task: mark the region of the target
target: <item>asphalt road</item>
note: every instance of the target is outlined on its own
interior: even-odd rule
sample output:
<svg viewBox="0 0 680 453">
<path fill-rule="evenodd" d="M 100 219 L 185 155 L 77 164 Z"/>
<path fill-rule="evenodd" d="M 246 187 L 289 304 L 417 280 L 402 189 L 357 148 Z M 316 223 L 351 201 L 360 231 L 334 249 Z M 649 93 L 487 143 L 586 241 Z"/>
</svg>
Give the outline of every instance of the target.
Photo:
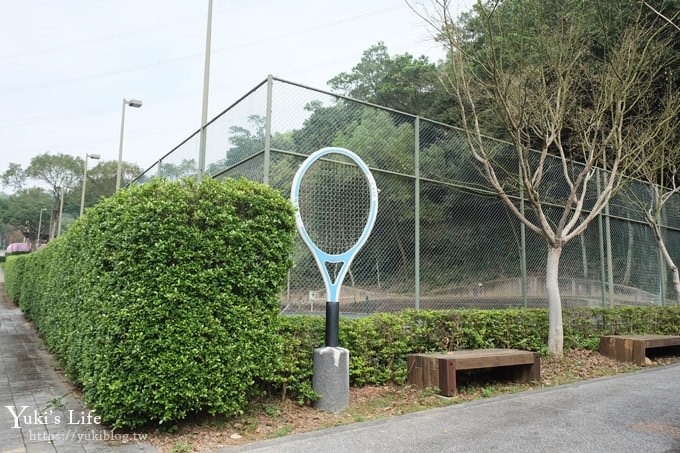
<svg viewBox="0 0 680 453">
<path fill-rule="evenodd" d="M 366 422 L 260 442 L 236 448 L 224 448 L 222 452 L 242 451 L 257 452 L 498 452 L 680 452 L 680 365 L 672 365 L 614 377 L 483 400 L 372 422 Z"/>
</svg>

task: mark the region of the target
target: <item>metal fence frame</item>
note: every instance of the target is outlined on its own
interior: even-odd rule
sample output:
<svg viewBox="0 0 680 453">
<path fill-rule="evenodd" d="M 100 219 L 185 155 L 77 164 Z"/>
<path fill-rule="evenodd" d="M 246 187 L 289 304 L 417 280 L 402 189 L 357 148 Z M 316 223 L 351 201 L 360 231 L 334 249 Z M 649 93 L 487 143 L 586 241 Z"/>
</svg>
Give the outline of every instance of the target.
<svg viewBox="0 0 680 453">
<path fill-rule="evenodd" d="M 412 308 L 421 308 L 421 222 L 421 184 L 436 185 L 489 197 L 496 197 L 495 191 L 483 184 L 475 183 L 461 184 L 455 181 L 447 181 L 430 178 L 421 174 L 421 128 L 423 124 L 459 131 L 456 127 L 392 109 L 277 78 L 270 75 L 208 123 L 206 129 L 209 137 L 213 128 L 219 132 L 218 122 L 264 87 L 266 94 L 264 109 L 264 135 L 261 148 L 213 173 L 207 172 L 212 177 L 234 176 L 243 175 L 270 185 L 272 161 L 273 155 L 288 158 L 305 159 L 308 154 L 293 150 L 276 147 L 272 140 L 273 119 L 277 116 L 273 111 L 275 85 L 280 85 L 360 106 L 393 114 L 413 122 L 413 174 L 382 168 L 371 167 L 372 172 L 409 181 L 413 184 L 413 275 Z M 612 221 L 621 222 L 628 226 L 630 236 L 634 227 L 648 228 L 647 223 L 630 215 L 624 216 L 610 212 L 609 203 L 598 217 L 597 224 L 590 224 L 588 231 L 597 227 L 599 263 L 600 305 L 606 306 L 624 302 L 617 300 L 612 257 Z M 530 280 L 527 269 L 527 237 L 525 225 L 519 222 L 520 252 L 519 264 L 521 285 L 517 297 L 522 299 L 520 306 L 530 306 L 528 285 Z M 164 165 L 182 150 L 189 148 L 189 144 L 199 136 L 201 129 L 197 129 L 193 134 L 163 156 L 130 183 L 141 183 L 147 178 L 155 176 L 166 176 L 163 171 Z M 658 258 L 658 293 L 654 303 L 662 305 L 675 303 L 667 298 L 668 288 L 667 268 L 659 253 Z M 680 217 L 676 225 L 663 222 L 664 235 L 673 236 L 674 242 L 680 242 Z M 520 210 L 524 213 L 523 188 L 520 184 L 518 194 L 510 195 L 520 202 Z M 290 277 L 286 293 L 282 298 L 282 303 L 288 308 L 291 304 Z M 369 310 L 366 298 L 366 311 L 391 310 L 391 307 L 379 307 Z M 597 169 L 597 190 L 600 191 L 600 173 L 605 170 Z M 680 259 L 680 250 L 674 250 L 670 253 Z M 479 303 L 480 308 L 491 308 L 487 305 Z M 674 213 L 680 203 L 674 202 Z M 503 141 L 487 138 L 503 145 Z M 254 170 L 242 170 L 250 165 Z M 262 170 L 259 174 L 260 157 Z M 661 219 L 669 218 L 666 213 Z M 469 297 L 475 300 L 475 293 Z M 309 153 L 316 150 L 310 148 Z M 323 309 L 320 303 L 318 309 Z"/>
</svg>

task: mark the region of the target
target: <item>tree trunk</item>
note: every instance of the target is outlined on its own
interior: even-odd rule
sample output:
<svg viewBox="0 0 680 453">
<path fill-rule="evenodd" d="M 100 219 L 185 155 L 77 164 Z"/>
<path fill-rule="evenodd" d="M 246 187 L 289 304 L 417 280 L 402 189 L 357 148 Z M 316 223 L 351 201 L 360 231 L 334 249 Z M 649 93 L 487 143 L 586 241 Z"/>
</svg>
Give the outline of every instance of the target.
<svg viewBox="0 0 680 453">
<path fill-rule="evenodd" d="M 546 289 L 548 294 L 549 316 L 549 324 L 548 351 L 551 356 L 562 357 L 563 353 L 563 335 L 562 312 L 561 300 L 558 281 L 559 271 L 559 262 L 562 251 L 562 247 L 556 247 L 549 244 L 546 271 Z"/>
<path fill-rule="evenodd" d="M 54 214 L 52 219 L 50 223 L 49 235 L 49 239 L 48 240 L 50 241 L 54 239 L 56 235 L 58 223 L 58 214 L 59 212 L 57 210 L 56 214 Z"/>
<path fill-rule="evenodd" d="M 670 269 L 672 273 L 673 277 L 673 283 L 676 293 L 676 300 L 679 305 L 680 303 L 680 274 L 677 265 L 674 264 Z"/>
<path fill-rule="evenodd" d="M 680 305 L 680 275 L 678 267 L 669 253 L 662 235 L 661 230 L 657 222 L 651 222 L 648 218 L 648 222 L 651 225 L 660 250 L 665 261 L 673 277 L 673 283 L 676 294 L 676 300 Z"/>
<path fill-rule="evenodd" d="M 392 223 L 392 224 L 394 228 L 394 232 L 396 240 L 397 245 L 399 250 L 402 261 L 402 270 L 406 271 L 406 267 L 408 263 L 408 262 L 406 254 L 404 247 L 400 238 L 399 231 L 397 227 L 397 223 L 395 219 Z"/>
<path fill-rule="evenodd" d="M 52 203 L 52 207 L 49 224 L 50 224 L 49 232 L 48 237 L 48 241 L 53 240 L 56 235 L 57 228 L 59 215 L 59 198 L 53 197 Z"/>
</svg>

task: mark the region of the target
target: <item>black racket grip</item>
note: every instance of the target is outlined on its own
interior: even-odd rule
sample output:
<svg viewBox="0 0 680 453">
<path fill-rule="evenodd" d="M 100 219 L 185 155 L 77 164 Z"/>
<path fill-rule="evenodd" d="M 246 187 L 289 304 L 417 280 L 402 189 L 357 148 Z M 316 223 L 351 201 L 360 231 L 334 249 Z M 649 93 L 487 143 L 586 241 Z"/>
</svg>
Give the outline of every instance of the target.
<svg viewBox="0 0 680 453">
<path fill-rule="evenodd" d="M 330 347 L 339 347 L 339 302 L 326 302 L 326 329 L 325 346 Z"/>
</svg>

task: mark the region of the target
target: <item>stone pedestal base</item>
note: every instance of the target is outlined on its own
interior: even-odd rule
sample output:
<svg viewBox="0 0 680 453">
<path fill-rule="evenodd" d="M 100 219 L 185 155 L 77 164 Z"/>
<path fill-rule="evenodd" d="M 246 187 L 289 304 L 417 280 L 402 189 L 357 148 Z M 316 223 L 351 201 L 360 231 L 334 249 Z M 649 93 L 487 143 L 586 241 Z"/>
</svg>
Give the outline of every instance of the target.
<svg viewBox="0 0 680 453">
<path fill-rule="evenodd" d="M 349 403 L 349 350 L 338 347 L 325 347 L 315 349 L 313 361 L 313 390 L 320 395 L 320 399 L 314 403 L 314 408 L 330 412 L 338 412 L 348 407 Z"/>
</svg>

